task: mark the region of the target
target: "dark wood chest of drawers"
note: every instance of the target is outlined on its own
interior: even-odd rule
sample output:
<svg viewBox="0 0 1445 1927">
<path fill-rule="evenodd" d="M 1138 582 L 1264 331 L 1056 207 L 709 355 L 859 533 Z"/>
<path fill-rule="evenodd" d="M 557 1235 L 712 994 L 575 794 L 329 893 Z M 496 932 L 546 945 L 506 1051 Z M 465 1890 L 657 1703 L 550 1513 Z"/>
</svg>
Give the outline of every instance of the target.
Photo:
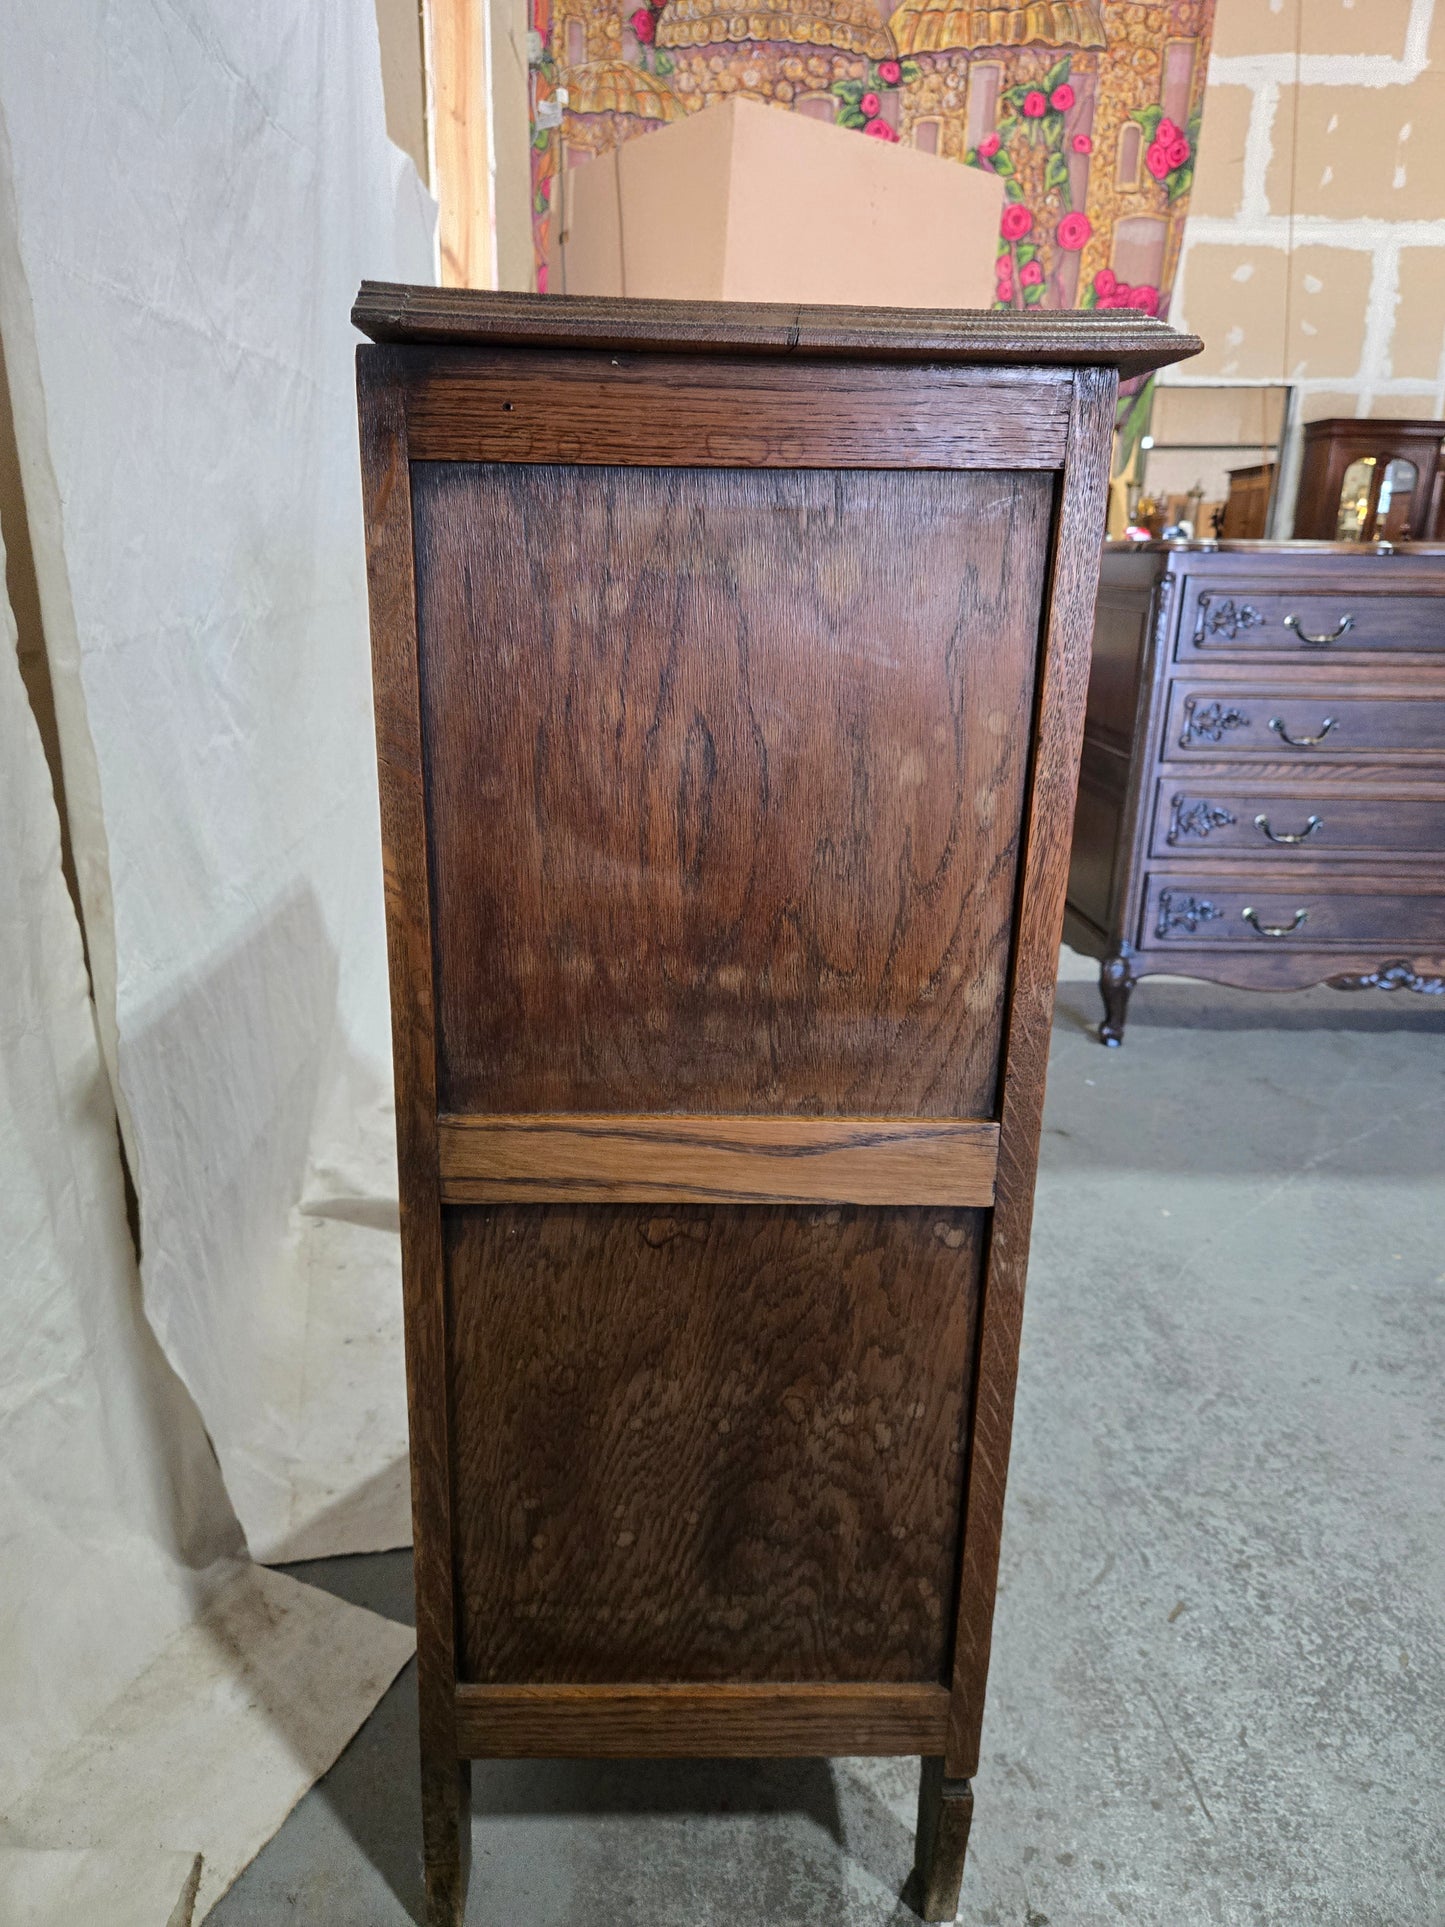
<svg viewBox="0 0 1445 1927">
<path fill-rule="evenodd" d="M 953 1917 L 979 1746 L 1043 1085 L 1118 375 L 1176 360 L 1199 345 L 1141 317 L 951 315 L 364 290 L 360 381 L 393 1012 L 413 1486 L 425 1848 L 431 1922 L 461 1921 L 469 1758 L 909 1753 L 923 1757 L 915 1900 L 930 1919 Z"/>
<path fill-rule="evenodd" d="M 1374 986 L 1440 994 L 1445 963 L 1445 548 L 1232 543 L 1107 550 L 1100 589 L 1064 934 L 1078 948 L 1101 959 L 1105 1043 L 1120 1043 L 1130 989 L 1145 974 L 1174 973 L 1259 989 Z"/>
</svg>

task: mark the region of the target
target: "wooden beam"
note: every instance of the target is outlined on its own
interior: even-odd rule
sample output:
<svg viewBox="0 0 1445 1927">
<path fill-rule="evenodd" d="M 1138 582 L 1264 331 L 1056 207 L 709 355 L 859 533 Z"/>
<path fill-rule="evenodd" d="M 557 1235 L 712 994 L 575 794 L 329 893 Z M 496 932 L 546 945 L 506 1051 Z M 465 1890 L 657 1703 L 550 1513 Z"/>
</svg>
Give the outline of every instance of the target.
<svg viewBox="0 0 1445 1927">
<path fill-rule="evenodd" d="M 874 1205 L 989 1206 L 993 1198 L 999 1128 L 987 1120 L 650 1115 L 450 1115 L 438 1120 L 438 1154 L 443 1202 L 820 1202 Z"/>
<path fill-rule="evenodd" d="M 460 1685 L 456 1694 L 456 1731 L 461 1754 L 474 1758 L 824 1757 L 866 1755 L 935 1755 L 942 1749 L 950 1698 L 944 1686 L 923 1683 L 887 1684 L 781 1683 L 709 1685 Z"/>
<path fill-rule="evenodd" d="M 495 286 L 495 245 L 489 139 L 486 0 L 429 0 L 430 50 L 433 111 L 434 190 L 439 204 L 438 229 L 442 285 L 449 287 L 490 288 Z"/>
</svg>

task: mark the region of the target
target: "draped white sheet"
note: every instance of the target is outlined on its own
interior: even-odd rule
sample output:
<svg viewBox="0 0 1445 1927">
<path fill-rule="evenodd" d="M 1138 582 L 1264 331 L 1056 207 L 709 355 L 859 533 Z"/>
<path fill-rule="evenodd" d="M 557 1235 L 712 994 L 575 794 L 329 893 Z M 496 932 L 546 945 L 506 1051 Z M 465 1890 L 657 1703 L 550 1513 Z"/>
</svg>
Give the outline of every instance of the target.
<svg viewBox="0 0 1445 1927">
<path fill-rule="evenodd" d="M 11 607 L 0 585 L 0 1209 L 0 1579 L 0 1922 L 51 1927 L 92 1919 L 109 1927 L 183 1927 L 221 1893 L 352 1734 L 413 1648 L 410 1631 L 239 1558 L 242 1543 L 194 1404 L 165 1361 L 143 1314 L 123 1191 L 115 1108 L 99 1048 L 78 926 L 61 870 L 59 827 L 47 766 L 19 672 Z"/>
<path fill-rule="evenodd" d="M 431 279 L 433 210 L 409 162 L 386 141 L 374 12 L 368 0 L 163 0 L 147 7 L 72 0 L 65 7 L 0 6 L 0 303 L 103 1050 L 115 1085 L 140 1203 L 144 1307 L 165 1354 L 198 1405 L 252 1553 L 265 1560 L 404 1543 L 408 1535 L 385 974 L 349 305 L 360 277 Z"/>
</svg>

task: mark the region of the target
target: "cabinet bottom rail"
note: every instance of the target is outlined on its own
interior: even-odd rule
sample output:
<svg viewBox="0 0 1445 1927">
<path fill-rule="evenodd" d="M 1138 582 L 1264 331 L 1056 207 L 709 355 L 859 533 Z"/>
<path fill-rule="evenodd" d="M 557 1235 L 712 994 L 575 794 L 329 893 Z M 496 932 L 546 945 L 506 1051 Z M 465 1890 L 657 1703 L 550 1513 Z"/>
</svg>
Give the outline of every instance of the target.
<svg viewBox="0 0 1445 1927">
<path fill-rule="evenodd" d="M 947 1742 L 950 1694 L 943 1685 L 924 1683 L 750 1683 L 713 1685 L 459 1685 L 455 1698 L 456 1748 L 461 1758 L 684 1758 L 942 1754 Z"/>
</svg>

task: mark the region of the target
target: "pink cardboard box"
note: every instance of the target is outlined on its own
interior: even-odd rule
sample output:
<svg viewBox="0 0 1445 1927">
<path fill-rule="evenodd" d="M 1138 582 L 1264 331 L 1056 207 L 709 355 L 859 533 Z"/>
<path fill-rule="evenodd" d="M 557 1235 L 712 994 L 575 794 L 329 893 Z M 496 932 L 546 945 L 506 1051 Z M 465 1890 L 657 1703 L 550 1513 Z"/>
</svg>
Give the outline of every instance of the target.
<svg viewBox="0 0 1445 1927">
<path fill-rule="evenodd" d="M 556 185 L 548 286 L 554 293 L 945 308 L 991 306 L 1004 182 L 987 172 L 751 100 L 736 98 L 623 144 L 609 154 L 563 171 Z"/>
</svg>

